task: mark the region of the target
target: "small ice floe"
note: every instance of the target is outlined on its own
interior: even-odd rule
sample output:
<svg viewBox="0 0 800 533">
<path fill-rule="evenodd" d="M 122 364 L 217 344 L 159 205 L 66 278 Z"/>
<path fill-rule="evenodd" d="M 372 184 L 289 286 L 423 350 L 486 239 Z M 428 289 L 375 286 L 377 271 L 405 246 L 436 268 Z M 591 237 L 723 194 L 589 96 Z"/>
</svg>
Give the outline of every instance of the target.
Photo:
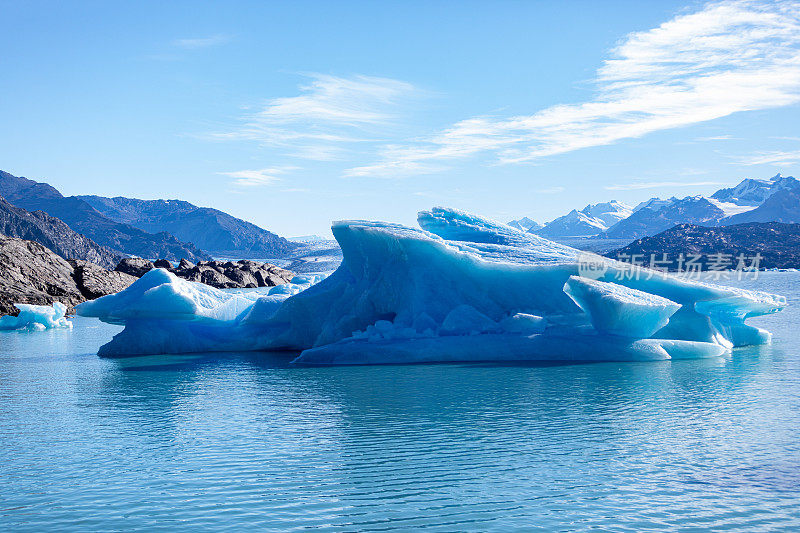
<svg viewBox="0 0 800 533">
<path fill-rule="evenodd" d="M 19 316 L 6 316 L 0 317 L 0 330 L 14 330 L 43 331 L 47 329 L 60 328 L 71 329 L 73 326 L 72 322 L 65 317 L 67 309 L 66 305 L 60 302 L 54 302 L 52 306 L 47 306 L 15 303 L 14 305 L 20 310 Z"/>
</svg>

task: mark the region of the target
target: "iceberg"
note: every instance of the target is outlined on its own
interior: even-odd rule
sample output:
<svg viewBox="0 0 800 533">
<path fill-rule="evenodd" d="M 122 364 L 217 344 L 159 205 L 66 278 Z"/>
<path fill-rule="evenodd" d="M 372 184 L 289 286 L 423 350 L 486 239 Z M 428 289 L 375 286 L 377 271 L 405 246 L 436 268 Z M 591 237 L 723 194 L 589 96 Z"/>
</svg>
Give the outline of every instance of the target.
<svg viewBox="0 0 800 533">
<path fill-rule="evenodd" d="M 750 317 L 777 312 L 787 304 L 783 296 L 703 283 L 625 264 L 571 248 L 482 217 L 447 208 L 437 208 L 419 213 L 419 229 L 391 223 L 354 220 L 333 223 L 332 231 L 342 251 L 343 262 L 329 277 L 297 276 L 291 284 L 263 292 L 230 292 L 182 280 L 164 270 L 153 269 L 122 292 L 78 305 L 78 314 L 124 325 L 125 329 L 99 350 L 101 356 L 222 351 L 269 350 L 298 350 L 297 364 L 375 364 L 458 361 L 640 361 L 716 357 L 737 346 L 770 342 L 770 333 L 744 323 Z"/>
<path fill-rule="evenodd" d="M 67 309 L 66 305 L 60 302 L 54 302 L 52 306 L 35 305 L 15 303 L 14 305 L 20 310 L 18 316 L 6 316 L 0 317 L 0 331 L 5 330 L 16 330 L 43 331 L 47 329 L 60 328 L 72 329 L 73 323 L 65 317 Z"/>
<path fill-rule="evenodd" d="M 586 312 L 593 326 L 598 332 L 636 338 L 647 338 L 668 324 L 670 317 L 680 309 L 680 305 L 666 298 L 620 285 L 576 276 L 570 276 L 564 286 L 564 291 L 580 308 Z"/>
</svg>

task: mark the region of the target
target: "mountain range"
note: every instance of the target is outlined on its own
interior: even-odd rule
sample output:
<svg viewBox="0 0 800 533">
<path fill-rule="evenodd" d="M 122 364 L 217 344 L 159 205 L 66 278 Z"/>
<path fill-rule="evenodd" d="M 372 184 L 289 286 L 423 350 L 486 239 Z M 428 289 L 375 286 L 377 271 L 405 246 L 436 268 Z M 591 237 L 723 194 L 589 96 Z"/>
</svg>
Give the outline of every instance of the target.
<svg viewBox="0 0 800 533">
<path fill-rule="evenodd" d="M 297 244 L 248 222 L 213 208 L 199 207 L 183 200 L 142 200 L 122 197 L 78 196 L 104 216 L 116 222 L 130 225 L 144 231 L 154 233 L 166 231 L 184 242 L 189 242 L 214 255 L 241 258 L 257 257 L 261 258 L 280 257 L 297 248 Z"/>
<path fill-rule="evenodd" d="M 154 259 L 201 261 L 216 257 L 266 259 L 283 259 L 283 264 L 301 264 L 312 270 L 340 259 L 336 244 L 291 241 L 219 210 L 197 206 L 183 200 L 143 200 L 123 197 L 81 196 L 66 197 L 50 185 L 0 171 L 0 233 L 41 243 L 66 259 L 88 260 L 103 266 L 112 266 L 123 257 L 132 255 Z M 510 222 L 515 228 L 575 246 L 601 251 L 619 247 L 636 239 L 657 234 L 680 224 L 713 227 L 769 222 L 800 223 L 800 181 L 779 174 L 769 179 L 746 179 L 734 187 L 720 189 L 710 196 L 692 196 L 664 199 L 652 198 L 633 207 L 614 201 L 588 205 L 580 210 L 573 210 L 543 226 L 527 216 Z"/>
<path fill-rule="evenodd" d="M 575 238 L 583 238 L 589 245 L 591 240 L 617 241 L 630 240 L 659 233 L 678 224 L 690 224 L 704 226 L 723 226 L 753 222 L 773 222 L 800 223 L 800 181 L 792 177 L 784 177 L 779 174 L 769 179 L 745 179 L 734 187 L 720 189 L 708 197 L 701 196 L 673 197 L 668 199 L 652 198 L 632 208 L 616 201 L 590 205 L 580 210 L 575 210 L 540 227 L 532 226 L 527 231 L 555 240 L 563 240 L 575 245 Z M 509 224 L 522 230 L 519 225 L 519 221 L 513 221 Z"/>
<path fill-rule="evenodd" d="M 665 204 L 654 203 L 636 210 L 631 215 L 608 228 L 603 234 L 604 237 L 612 239 L 635 239 L 643 236 L 657 233 L 680 223 L 685 223 L 703 225 L 716 225 L 718 221 L 725 217 L 725 212 L 718 206 L 707 198 L 700 196 L 692 196 L 681 199 L 676 198 Z"/>
<path fill-rule="evenodd" d="M 606 203 L 591 204 L 580 210 L 573 210 L 567 214 L 552 221 L 534 232 L 541 236 L 548 238 L 559 237 L 587 237 L 599 234 L 631 215 L 633 211 L 631 207 L 616 201 L 604 202 Z"/>
<path fill-rule="evenodd" d="M 105 247 L 99 245 L 90 239 L 74 231 L 64 222 L 41 211 L 30 212 L 24 209 L 9 204 L 4 198 L 0 197 L 0 235 L 33 241 L 43 245 L 66 260 L 75 259 L 86 260 L 107 268 L 113 268 L 124 256 Z"/>
<path fill-rule="evenodd" d="M 199 207 L 183 200 L 144 200 L 121 197 L 109 198 L 98 196 L 64 196 L 51 185 L 0 171 L 0 195 L 6 199 L 1 209 L 7 235 L 28 238 L 52 248 L 63 257 L 88 260 L 106 266 L 124 256 L 133 255 L 148 258 L 160 258 L 176 261 L 184 258 L 190 261 L 208 260 L 215 256 L 243 258 L 269 258 L 286 256 L 301 246 L 253 224 L 212 208 Z M 44 236 L 44 226 L 52 226 L 51 237 Z"/>
<path fill-rule="evenodd" d="M 65 197 L 58 190 L 46 183 L 37 182 L 23 177 L 17 177 L 5 172 L 0 171 L 0 194 L 12 205 L 31 211 L 42 211 L 61 220 L 73 230 L 86 236 L 98 244 L 122 254 L 178 260 L 184 258 L 194 261 L 212 258 L 209 254 L 200 250 L 191 243 L 182 242 L 167 232 L 149 233 L 130 225 L 117 222 L 105 217 L 82 199 L 75 197 Z"/>
<path fill-rule="evenodd" d="M 775 222 L 752 222 L 725 226 L 707 227 L 690 224 L 679 224 L 655 235 L 641 238 L 620 249 L 604 254 L 610 257 L 630 262 L 636 257 L 636 262 L 645 266 L 655 266 L 663 269 L 688 271 L 687 259 L 701 266 L 702 273 L 711 270 L 736 269 L 742 259 L 742 269 L 754 266 L 760 268 L 800 268 L 800 224 Z M 652 256 L 657 263 L 648 264 Z"/>
</svg>

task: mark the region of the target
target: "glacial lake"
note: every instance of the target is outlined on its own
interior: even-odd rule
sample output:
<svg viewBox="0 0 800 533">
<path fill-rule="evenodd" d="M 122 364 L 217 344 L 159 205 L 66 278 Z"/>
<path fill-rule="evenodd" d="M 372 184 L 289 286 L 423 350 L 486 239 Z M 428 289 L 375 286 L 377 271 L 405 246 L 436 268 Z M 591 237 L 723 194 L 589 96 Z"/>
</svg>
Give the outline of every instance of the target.
<svg viewBox="0 0 800 533">
<path fill-rule="evenodd" d="M 800 519 L 800 273 L 765 273 L 737 285 L 787 295 L 790 306 L 779 314 L 750 321 L 775 333 L 772 346 L 738 349 L 725 358 L 694 361 L 552 365 L 466 364 L 308 368 L 289 366 L 290 354 L 253 353 L 101 359 L 94 352 L 121 328 L 76 318 L 74 331 L 0 332 L 0 531 L 176 531 L 232 530 L 287 531 L 308 528 L 343 531 L 428 530 L 611 530 L 616 531 L 675 530 L 798 531 Z"/>
</svg>

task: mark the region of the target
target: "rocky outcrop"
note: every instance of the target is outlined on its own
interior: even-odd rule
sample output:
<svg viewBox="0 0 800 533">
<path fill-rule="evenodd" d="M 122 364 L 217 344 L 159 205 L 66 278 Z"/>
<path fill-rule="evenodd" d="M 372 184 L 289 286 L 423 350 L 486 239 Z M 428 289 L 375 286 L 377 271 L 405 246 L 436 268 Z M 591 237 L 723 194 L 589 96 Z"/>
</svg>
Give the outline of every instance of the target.
<svg viewBox="0 0 800 533">
<path fill-rule="evenodd" d="M 110 268 L 117 264 L 123 256 L 103 246 L 99 245 L 87 237 L 75 232 L 64 222 L 41 211 L 30 212 L 21 208 L 12 205 L 0 196 L 0 234 L 7 236 L 38 242 L 65 259 L 73 259 L 90 261 L 99 265 Z"/>
<path fill-rule="evenodd" d="M 71 313 L 75 305 L 83 301 L 119 291 L 131 284 L 136 278 L 107 270 L 98 265 L 82 260 L 67 261 L 38 242 L 9 237 L 0 236 L 0 315 L 10 314 L 17 315 L 18 309 L 12 304 L 21 303 L 40 305 L 50 305 L 54 302 L 60 302 L 66 305 Z"/>
<path fill-rule="evenodd" d="M 199 281 L 220 288 L 245 288 L 270 287 L 287 283 L 294 277 L 294 273 L 269 263 L 261 263 L 250 260 L 241 260 L 236 262 L 208 261 L 201 261 L 193 268 L 186 271 L 176 270 L 176 275 L 185 279 L 193 281 Z"/>
<path fill-rule="evenodd" d="M 67 261 L 39 243 L 22 239 L 0 236 L 0 315 L 11 314 L 16 315 L 18 311 L 13 304 L 18 303 L 41 305 L 49 305 L 56 301 L 64 303 L 70 308 L 85 300 L 73 276 L 73 268 Z"/>
<path fill-rule="evenodd" d="M 177 267 L 172 267 L 170 263 L 159 260 L 154 263 L 138 258 L 126 258 L 114 269 L 134 276 L 140 277 L 153 268 L 166 268 L 179 277 L 190 281 L 203 283 L 218 288 L 247 288 L 270 287 L 287 283 L 294 277 L 295 273 L 268 263 L 260 263 L 252 260 L 228 261 L 201 261 L 195 264 L 183 259 Z"/>
<path fill-rule="evenodd" d="M 136 257 L 126 258 L 119 262 L 119 263 L 114 270 L 138 278 L 142 276 L 155 267 L 154 263 L 148 260 Z"/>
<path fill-rule="evenodd" d="M 77 260 L 71 260 L 70 263 L 73 267 L 73 276 L 80 291 L 86 299 L 94 299 L 108 294 L 112 294 L 123 290 L 133 283 L 138 278 L 122 272 L 116 271 L 110 271 L 90 262 Z"/>
<path fill-rule="evenodd" d="M 54 302 L 65 303 L 70 313 L 78 303 L 121 291 L 158 264 L 139 258 L 127 258 L 122 260 L 113 272 L 86 260 L 66 260 L 39 243 L 0 235 L 0 315 L 11 314 L 16 316 L 18 309 L 12 304 L 21 303 L 40 305 L 50 305 Z M 197 264 L 184 260 L 170 271 L 187 280 L 199 282 L 219 288 L 245 288 L 270 287 L 287 283 L 295 276 L 292 272 L 267 263 L 245 260 L 236 262 L 202 261 Z"/>
</svg>

